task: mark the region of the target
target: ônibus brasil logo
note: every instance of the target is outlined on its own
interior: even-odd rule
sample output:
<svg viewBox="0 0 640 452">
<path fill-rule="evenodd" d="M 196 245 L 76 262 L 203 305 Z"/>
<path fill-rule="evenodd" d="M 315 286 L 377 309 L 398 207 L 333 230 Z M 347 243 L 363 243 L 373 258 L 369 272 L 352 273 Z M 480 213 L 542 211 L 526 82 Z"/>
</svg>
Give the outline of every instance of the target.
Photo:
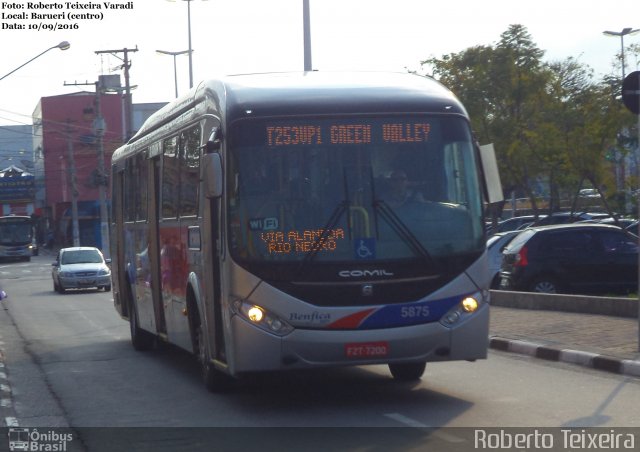
<svg viewBox="0 0 640 452">
<path fill-rule="evenodd" d="M 57 452 L 64 452 L 68 450 L 67 446 L 73 439 L 73 433 L 61 433 L 51 430 L 47 430 L 46 432 L 42 432 L 35 428 L 25 428 L 13 427 L 8 430 L 9 444 L 10 451 Z"/>
</svg>

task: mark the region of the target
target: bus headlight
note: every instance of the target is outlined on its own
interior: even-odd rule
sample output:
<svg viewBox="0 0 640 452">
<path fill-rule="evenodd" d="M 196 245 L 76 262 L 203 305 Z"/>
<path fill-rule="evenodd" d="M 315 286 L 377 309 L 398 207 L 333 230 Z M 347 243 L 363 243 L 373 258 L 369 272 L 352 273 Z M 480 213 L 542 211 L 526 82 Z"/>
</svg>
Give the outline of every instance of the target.
<svg viewBox="0 0 640 452">
<path fill-rule="evenodd" d="M 464 298 L 444 315 L 440 320 L 440 323 L 445 326 L 450 327 L 461 320 L 466 315 L 472 314 L 478 310 L 481 304 L 482 294 L 478 292 Z"/>
<path fill-rule="evenodd" d="M 279 336 L 284 336 L 293 331 L 293 327 L 281 318 L 262 307 L 243 300 L 236 300 L 233 304 L 233 311 L 252 324 L 266 331 Z"/>
<path fill-rule="evenodd" d="M 465 297 L 467 298 L 463 299 L 461 303 L 463 311 L 467 312 L 468 313 L 472 313 L 476 311 L 478 309 L 479 305 L 478 301 L 475 298 L 471 297 Z"/>
</svg>

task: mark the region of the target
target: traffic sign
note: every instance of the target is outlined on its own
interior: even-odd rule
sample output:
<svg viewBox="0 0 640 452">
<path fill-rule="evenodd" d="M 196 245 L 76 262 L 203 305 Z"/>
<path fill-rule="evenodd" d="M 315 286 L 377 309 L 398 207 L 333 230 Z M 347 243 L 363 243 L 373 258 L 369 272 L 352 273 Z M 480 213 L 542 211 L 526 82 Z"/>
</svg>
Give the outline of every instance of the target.
<svg viewBox="0 0 640 452">
<path fill-rule="evenodd" d="M 623 79 L 622 92 L 623 104 L 634 114 L 639 115 L 640 113 L 640 71 L 634 71 Z"/>
</svg>

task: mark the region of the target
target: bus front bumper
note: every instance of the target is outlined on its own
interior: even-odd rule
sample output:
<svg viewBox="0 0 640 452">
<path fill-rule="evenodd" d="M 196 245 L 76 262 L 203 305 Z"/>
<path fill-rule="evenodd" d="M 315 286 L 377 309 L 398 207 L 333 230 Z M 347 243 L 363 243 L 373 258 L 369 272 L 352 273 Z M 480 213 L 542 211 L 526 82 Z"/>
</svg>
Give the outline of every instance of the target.
<svg viewBox="0 0 640 452">
<path fill-rule="evenodd" d="M 452 327 L 448 327 L 438 322 L 399 328 L 368 330 L 323 330 L 297 329 L 284 337 L 278 337 L 257 328 L 238 316 L 233 316 L 233 364 L 231 370 L 233 374 L 262 371 L 376 364 L 383 364 L 395 362 L 469 360 L 486 358 L 488 345 L 489 305 L 483 304 L 478 311 Z"/>
</svg>

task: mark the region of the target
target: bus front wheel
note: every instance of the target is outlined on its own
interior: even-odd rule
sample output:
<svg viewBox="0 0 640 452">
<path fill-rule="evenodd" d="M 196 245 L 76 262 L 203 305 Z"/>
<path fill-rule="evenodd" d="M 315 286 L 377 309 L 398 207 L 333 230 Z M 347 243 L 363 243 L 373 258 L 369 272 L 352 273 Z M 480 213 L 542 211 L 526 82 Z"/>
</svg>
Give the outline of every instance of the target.
<svg viewBox="0 0 640 452">
<path fill-rule="evenodd" d="M 233 378 L 216 369 L 214 365 L 211 362 L 204 338 L 204 332 L 202 324 L 199 321 L 196 327 L 197 357 L 200 365 L 202 378 L 206 388 L 211 392 L 222 392 L 226 391 L 230 388 L 233 381 Z"/>
<path fill-rule="evenodd" d="M 388 365 L 391 373 L 395 380 L 402 381 L 414 381 L 419 380 L 422 376 L 425 370 L 426 366 L 426 362 L 413 362 L 409 363 L 391 363 Z"/>
</svg>

